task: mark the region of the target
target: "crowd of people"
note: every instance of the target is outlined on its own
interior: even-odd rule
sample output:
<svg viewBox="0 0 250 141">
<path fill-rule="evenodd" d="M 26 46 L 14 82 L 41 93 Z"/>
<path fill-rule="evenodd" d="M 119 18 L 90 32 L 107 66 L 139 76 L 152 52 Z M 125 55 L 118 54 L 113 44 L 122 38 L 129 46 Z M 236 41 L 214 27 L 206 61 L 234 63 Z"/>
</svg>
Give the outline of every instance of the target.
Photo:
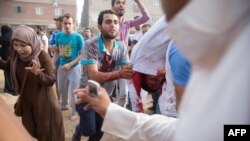
<svg viewBox="0 0 250 141">
<path fill-rule="evenodd" d="M 164 14 L 157 22 L 151 25 L 146 22 L 150 19 L 150 14 L 141 0 L 134 0 L 141 12 L 141 16 L 136 16 L 130 20 L 124 19 L 126 8 L 126 0 L 111 0 L 111 9 L 100 11 L 97 22 L 100 35 L 94 36 L 90 28 L 86 27 L 81 34 L 73 30 L 75 21 L 73 15 L 67 14 L 55 18 L 56 30 L 52 32 L 50 38 L 46 37 L 40 25 L 34 29 L 25 25 L 20 25 L 13 28 L 2 25 L 0 38 L 1 50 L 0 69 L 4 70 L 5 82 L 4 92 L 19 96 L 14 107 L 14 113 L 9 112 L 6 105 L 0 98 L 0 111 L 6 116 L 0 116 L 0 140 L 9 141 L 18 139 L 28 141 L 35 137 L 38 141 L 64 141 L 65 139 L 62 110 L 71 110 L 70 115 L 71 120 L 79 119 L 72 136 L 72 141 L 80 141 L 82 136 L 87 136 L 89 141 L 98 141 L 102 139 L 103 134 L 107 133 L 128 141 L 150 141 L 154 140 L 165 141 L 192 141 L 197 140 L 214 141 L 222 141 L 224 136 L 223 127 L 227 124 L 250 124 L 250 98 L 249 79 L 250 63 L 248 63 L 250 50 L 249 46 L 250 27 L 249 20 L 250 2 L 246 0 L 202 0 L 198 1 L 184 0 L 161 0 Z M 153 108 L 155 115 L 144 114 L 143 96 L 146 92 L 152 95 L 154 101 Z M 90 96 L 87 85 L 87 80 L 93 80 L 99 83 L 101 87 L 96 97 Z M 14 115 L 22 117 L 22 126 L 15 120 Z M 134 37 L 129 37 L 129 31 L 134 27 L 136 31 Z M 118 98 L 118 104 L 114 103 L 113 98 L 114 92 Z M 11 129 L 12 135 L 7 134 Z"/>
</svg>

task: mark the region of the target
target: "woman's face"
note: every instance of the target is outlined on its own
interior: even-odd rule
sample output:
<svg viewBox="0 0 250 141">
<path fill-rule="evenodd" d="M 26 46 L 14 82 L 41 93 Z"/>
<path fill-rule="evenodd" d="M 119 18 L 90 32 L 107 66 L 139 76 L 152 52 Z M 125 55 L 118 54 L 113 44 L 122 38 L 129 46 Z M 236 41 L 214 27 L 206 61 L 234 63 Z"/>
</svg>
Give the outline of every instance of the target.
<svg viewBox="0 0 250 141">
<path fill-rule="evenodd" d="M 27 57 L 31 55 L 32 51 L 32 47 L 29 45 L 25 43 L 18 40 L 15 40 L 14 38 L 13 42 L 13 46 L 15 50 L 19 55 L 21 57 Z"/>
</svg>

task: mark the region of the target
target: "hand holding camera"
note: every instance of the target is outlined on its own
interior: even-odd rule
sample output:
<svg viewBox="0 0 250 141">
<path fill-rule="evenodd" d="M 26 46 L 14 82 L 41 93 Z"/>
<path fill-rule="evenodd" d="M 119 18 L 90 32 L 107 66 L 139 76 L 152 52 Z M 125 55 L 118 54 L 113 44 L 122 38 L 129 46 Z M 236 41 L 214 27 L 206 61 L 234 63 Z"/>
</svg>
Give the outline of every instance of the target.
<svg viewBox="0 0 250 141">
<path fill-rule="evenodd" d="M 87 85 L 88 91 L 89 89 L 89 94 L 91 97 L 95 97 L 99 95 L 100 89 L 100 84 L 97 82 L 93 80 L 88 80 Z"/>
</svg>

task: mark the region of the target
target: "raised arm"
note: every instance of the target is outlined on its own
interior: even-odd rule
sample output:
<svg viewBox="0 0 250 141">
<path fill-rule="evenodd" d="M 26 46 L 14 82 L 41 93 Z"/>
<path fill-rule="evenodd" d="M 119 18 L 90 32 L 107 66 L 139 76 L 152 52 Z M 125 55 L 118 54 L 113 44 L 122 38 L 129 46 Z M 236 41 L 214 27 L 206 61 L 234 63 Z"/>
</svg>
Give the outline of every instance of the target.
<svg viewBox="0 0 250 141">
<path fill-rule="evenodd" d="M 142 24 L 146 22 L 150 19 L 150 15 L 148 11 L 144 6 L 141 1 L 142 0 L 135 0 L 136 4 L 137 2 L 138 8 L 139 8 L 142 15 L 142 16 L 139 17 L 133 20 L 128 21 L 130 22 L 130 27 L 134 27 Z"/>
<path fill-rule="evenodd" d="M 0 99 L 0 111 L 2 114 L 2 116 L 0 116 L 0 136 L 0 140 L 3 141 L 12 141 L 16 140 L 25 141 L 32 141 L 32 138 L 24 128 L 20 122 L 16 119 L 14 115 L 7 106 L 2 99 L 1 97 Z M 10 133 L 11 130 L 11 135 Z"/>
</svg>

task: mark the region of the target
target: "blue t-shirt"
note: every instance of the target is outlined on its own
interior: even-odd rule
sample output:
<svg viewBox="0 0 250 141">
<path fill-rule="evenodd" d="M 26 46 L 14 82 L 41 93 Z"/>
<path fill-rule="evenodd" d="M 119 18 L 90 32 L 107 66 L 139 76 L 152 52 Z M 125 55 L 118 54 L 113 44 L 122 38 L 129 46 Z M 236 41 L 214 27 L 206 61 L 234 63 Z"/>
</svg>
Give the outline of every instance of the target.
<svg viewBox="0 0 250 141">
<path fill-rule="evenodd" d="M 75 32 L 70 34 L 66 34 L 65 32 L 61 32 L 56 35 L 56 45 L 59 50 L 60 64 L 61 65 L 63 65 L 72 61 L 76 59 L 79 55 L 80 52 L 81 54 L 81 51 L 84 45 L 84 41 L 82 36 L 78 33 Z M 78 63 L 74 64 L 77 65 Z"/>
<path fill-rule="evenodd" d="M 191 65 L 189 61 L 182 55 L 178 49 L 177 50 L 176 44 L 172 44 L 169 54 L 169 61 L 171 68 L 172 73 L 174 78 L 174 82 L 176 85 L 185 86 L 186 86 L 190 77 L 191 71 Z"/>
<path fill-rule="evenodd" d="M 56 35 L 62 31 L 58 30 L 54 30 L 49 41 L 49 45 L 54 46 L 56 43 Z M 55 63 L 56 66 L 59 66 L 60 64 L 60 59 L 58 55 L 58 58 Z"/>
<path fill-rule="evenodd" d="M 51 38 L 49 42 L 49 45 L 55 45 L 56 43 L 56 36 L 59 32 L 60 34 L 60 30 L 54 30 L 51 36 Z"/>
</svg>

